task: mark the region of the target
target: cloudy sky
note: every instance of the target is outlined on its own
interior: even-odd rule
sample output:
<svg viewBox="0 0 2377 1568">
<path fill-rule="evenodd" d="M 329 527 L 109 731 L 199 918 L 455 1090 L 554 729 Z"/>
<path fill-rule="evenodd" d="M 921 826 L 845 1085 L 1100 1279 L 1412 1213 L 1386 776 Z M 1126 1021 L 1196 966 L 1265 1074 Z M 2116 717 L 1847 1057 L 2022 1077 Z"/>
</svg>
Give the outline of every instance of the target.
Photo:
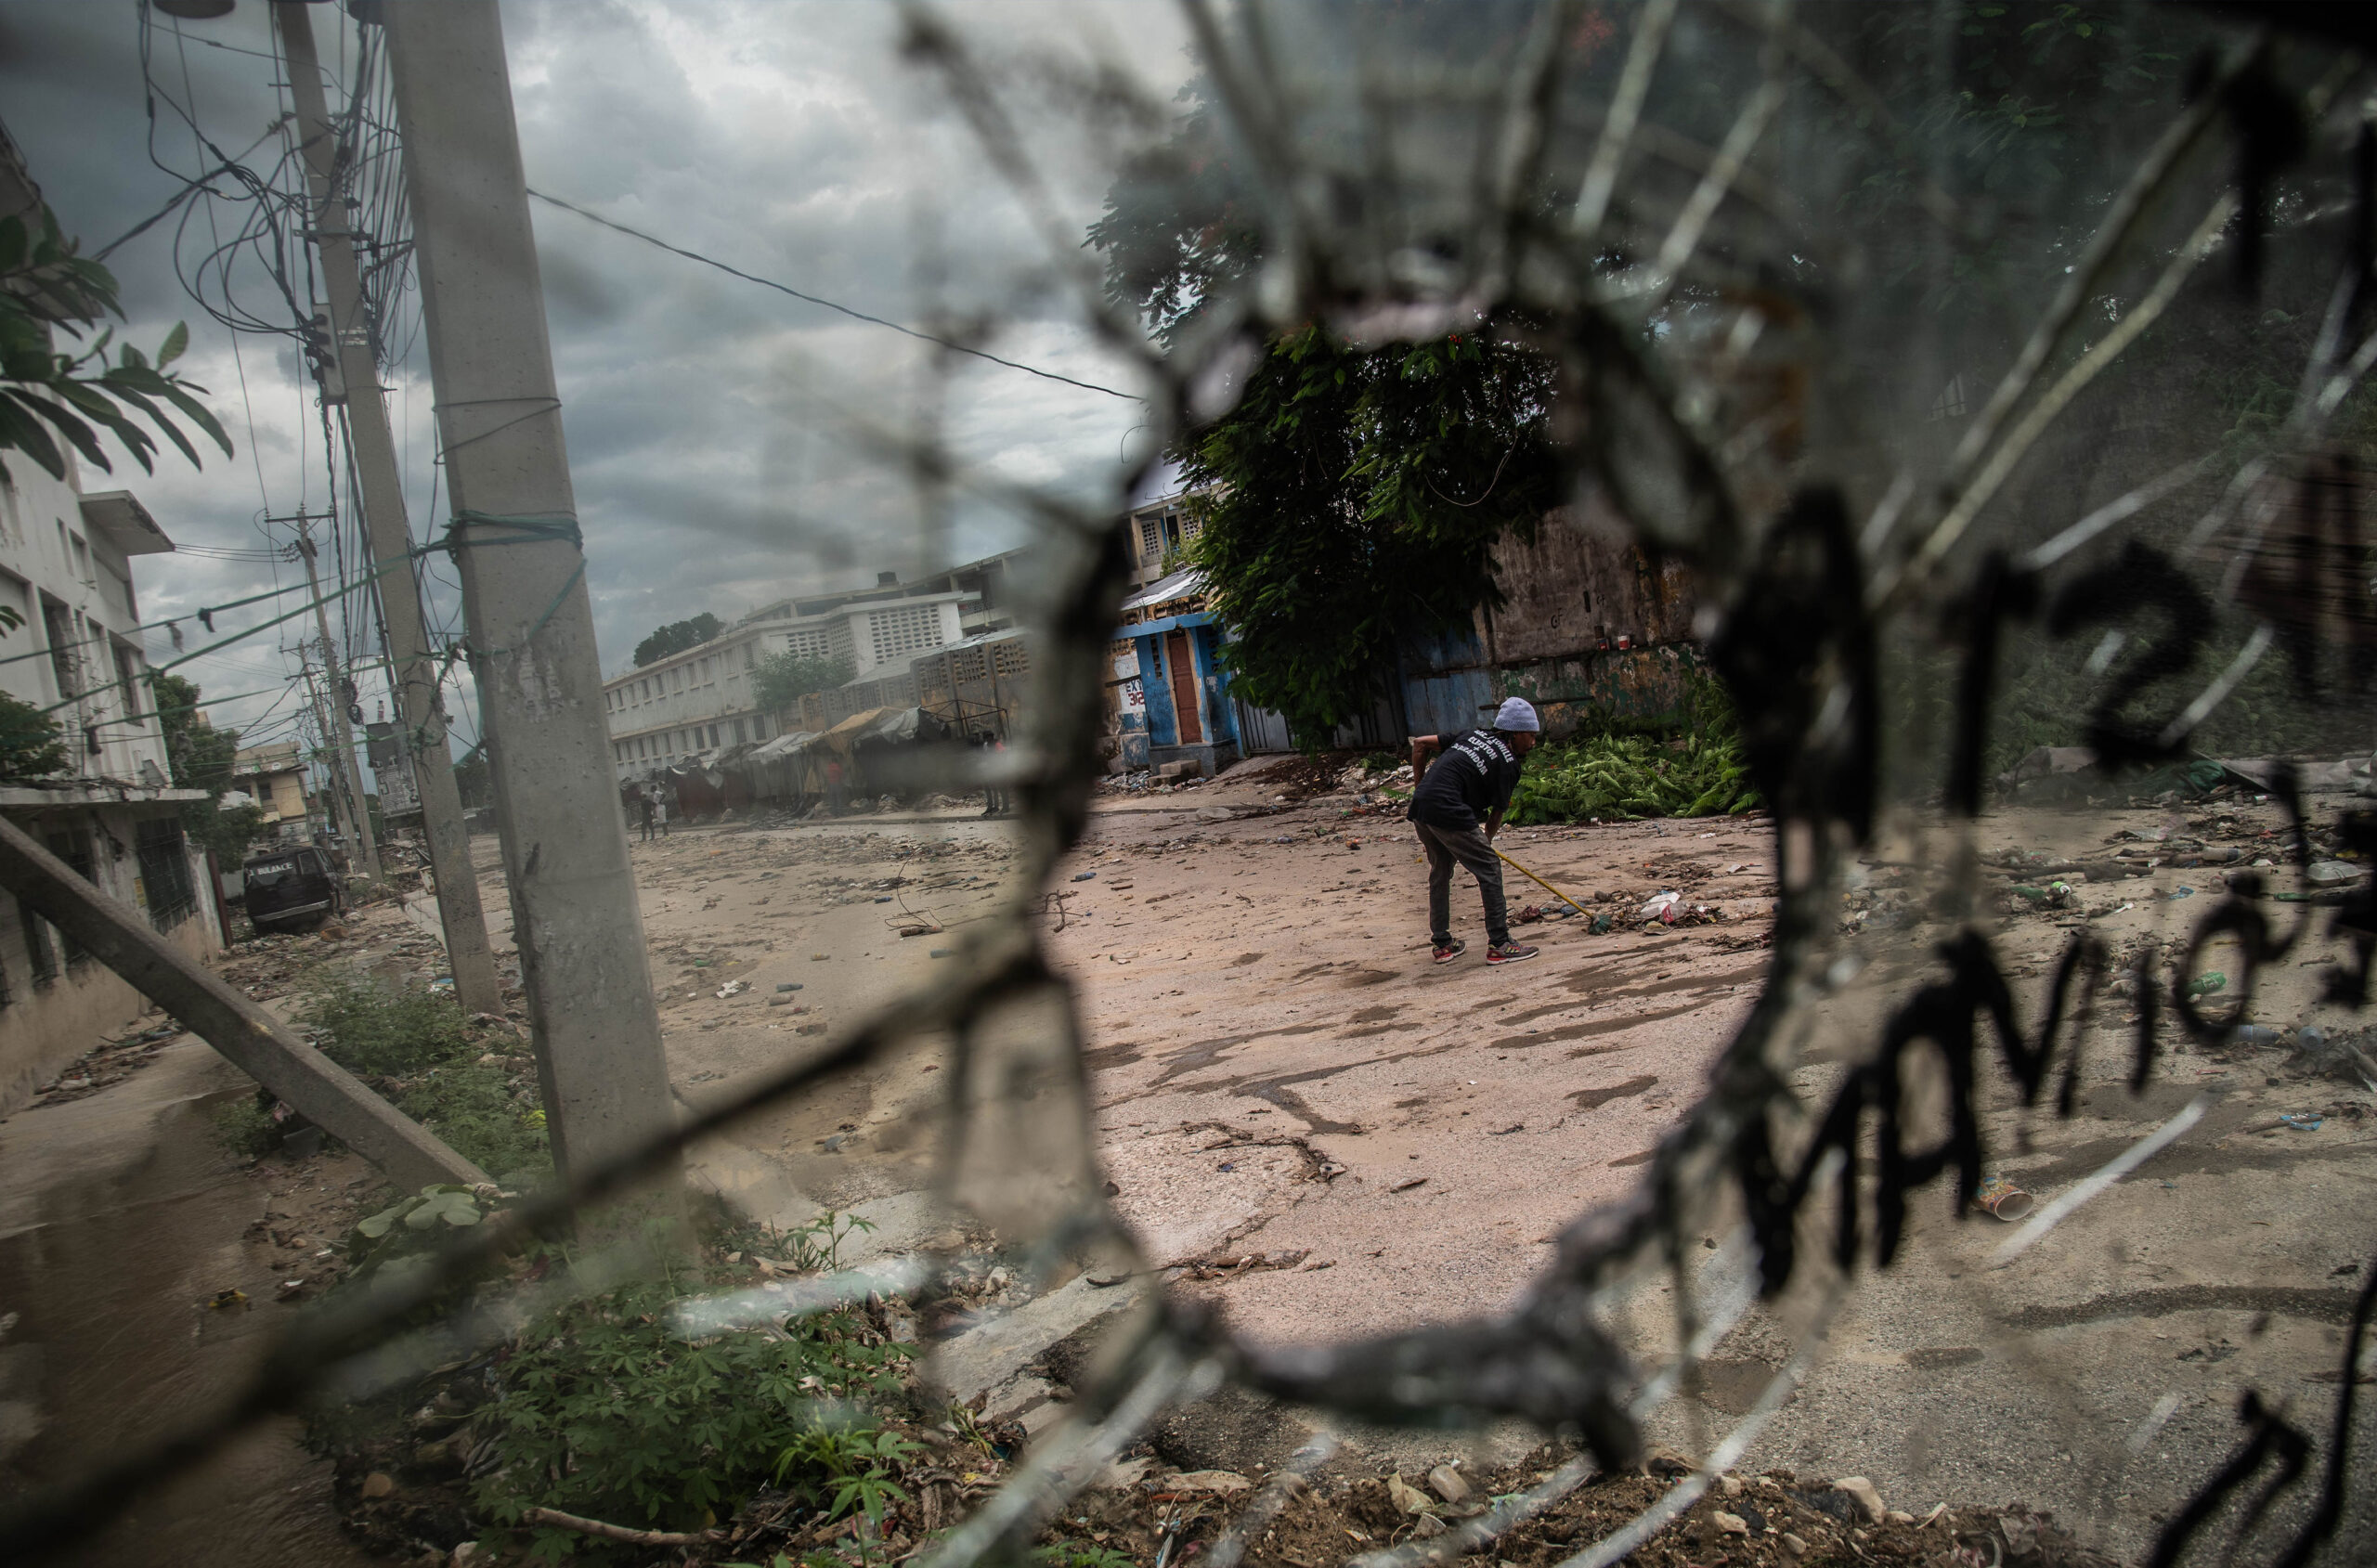
<svg viewBox="0 0 2377 1568">
<path fill-rule="evenodd" d="M 539 203 L 534 212 L 604 671 L 617 672 L 650 628 L 708 609 L 728 619 L 780 595 L 960 561 L 1022 542 L 1022 525 L 968 496 L 926 498 L 869 454 L 869 431 L 934 431 L 974 473 L 1090 496 L 1143 454 L 1138 404 L 929 350 L 904 337 L 761 289 Z M 530 186 L 799 290 L 905 323 L 973 322 L 999 355 L 1129 392 L 1131 371 L 1092 346 L 1059 257 L 964 128 L 937 76 L 900 55 L 901 17 L 890 6 L 710 0 L 505 0 L 507 46 Z M 180 110 L 214 142 L 268 176 L 284 150 L 269 6 L 244 0 L 224 19 L 177 24 L 154 17 L 145 78 L 138 0 L 0 0 L 0 110 L 64 227 L 94 251 L 160 209 L 207 160 Z M 288 336 L 230 330 L 196 305 L 181 280 L 254 209 L 226 199 L 151 227 L 109 258 L 123 285 L 131 342 L 151 347 L 177 319 L 193 333 L 186 365 L 239 447 L 196 472 L 172 455 L 149 477 L 123 460 L 112 483 L 129 484 L 188 553 L 135 564 L 144 613 L 152 621 L 284 583 L 299 568 L 249 556 L 290 537 L 258 518 L 324 508 L 329 486 L 313 385 Z M 1173 7 L 1126 4 L 968 4 L 950 12 L 966 39 L 999 70 L 1071 237 L 1096 213 L 1121 132 L 1085 125 L 1072 84 L 1097 63 L 1120 68 L 1155 105 L 1169 101 L 1188 66 Z M 289 720 L 294 622 L 185 668 L 223 701 L 212 716 L 267 733 Z M 396 312 L 409 356 L 388 371 L 416 538 L 432 532 L 431 392 L 415 295 Z M 338 5 L 313 6 L 316 34 L 342 83 L 353 67 L 358 31 Z M 260 266 L 231 274 L 241 305 L 283 325 L 290 313 Z M 459 625 L 451 591 L 435 592 L 433 618 Z"/>
</svg>

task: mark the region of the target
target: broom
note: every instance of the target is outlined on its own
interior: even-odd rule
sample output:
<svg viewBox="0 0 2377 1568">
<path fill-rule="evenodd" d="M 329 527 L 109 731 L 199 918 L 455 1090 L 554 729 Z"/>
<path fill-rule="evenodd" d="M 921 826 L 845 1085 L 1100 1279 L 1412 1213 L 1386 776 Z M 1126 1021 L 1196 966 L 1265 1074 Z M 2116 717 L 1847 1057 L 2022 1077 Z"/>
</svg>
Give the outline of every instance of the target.
<svg viewBox="0 0 2377 1568">
<path fill-rule="evenodd" d="M 1563 902 L 1567 904 L 1580 915 L 1589 915 L 1589 912 L 1578 901 L 1497 848 L 1493 850 L 1498 858 L 1551 892 Z"/>
</svg>

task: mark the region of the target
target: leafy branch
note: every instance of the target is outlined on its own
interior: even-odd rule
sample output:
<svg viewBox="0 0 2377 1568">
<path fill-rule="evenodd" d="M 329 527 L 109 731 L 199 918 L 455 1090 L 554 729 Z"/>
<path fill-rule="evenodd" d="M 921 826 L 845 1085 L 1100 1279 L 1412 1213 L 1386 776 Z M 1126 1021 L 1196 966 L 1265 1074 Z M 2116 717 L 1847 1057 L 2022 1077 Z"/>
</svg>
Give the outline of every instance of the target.
<svg viewBox="0 0 2377 1568">
<path fill-rule="evenodd" d="M 123 315 L 115 278 L 104 266 L 77 254 L 77 243 L 62 236 L 54 214 L 44 206 L 37 234 L 19 215 L 0 219 L 0 478 L 6 477 L 6 452 L 22 452 L 56 479 L 66 479 L 66 459 L 58 438 L 101 472 L 113 472 L 99 435 L 112 434 L 149 473 L 158 444 L 142 420 L 200 467 L 199 451 L 172 415 L 176 411 L 230 457 L 233 445 L 216 419 L 192 394 L 205 391 L 169 369 L 188 345 L 187 324 L 176 323 L 150 358 L 130 343 L 118 346 L 110 364 L 113 328 L 106 328 L 80 353 L 58 352 L 55 339 L 61 334 L 79 344 L 86 328 Z"/>
</svg>

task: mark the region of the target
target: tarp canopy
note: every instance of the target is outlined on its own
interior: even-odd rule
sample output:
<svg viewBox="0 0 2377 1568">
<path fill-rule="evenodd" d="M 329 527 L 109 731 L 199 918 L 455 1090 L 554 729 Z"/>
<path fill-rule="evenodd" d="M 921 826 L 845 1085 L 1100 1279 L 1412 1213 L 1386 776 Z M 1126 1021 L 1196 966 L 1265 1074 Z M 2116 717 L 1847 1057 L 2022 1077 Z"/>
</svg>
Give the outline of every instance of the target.
<svg viewBox="0 0 2377 1568">
<path fill-rule="evenodd" d="M 1205 592 L 1207 588 L 1205 575 L 1201 567 L 1189 566 L 1167 575 L 1126 599 L 1121 608 L 1124 613 L 1148 608 Z M 1117 635 L 1129 636 L 1129 628 L 1124 628 Z"/>
<path fill-rule="evenodd" d="M 874 733 L 877 725 L 888 716 L 897 715 L 903 710 L 887 707 L 878 707 L 854 713 L 832 726 L 816 738 L 818 743 L 830 749 L 847 754 L 859 739 Z"/>
<path fill-rule="evenodd" d="M 793 732 L 772 739 L 759 745 L 747 754 L 743 759 L 751 762 L 767 762 L 792 756 L 803 749 L 817 737 L 814 732 Z"/>
</svg>

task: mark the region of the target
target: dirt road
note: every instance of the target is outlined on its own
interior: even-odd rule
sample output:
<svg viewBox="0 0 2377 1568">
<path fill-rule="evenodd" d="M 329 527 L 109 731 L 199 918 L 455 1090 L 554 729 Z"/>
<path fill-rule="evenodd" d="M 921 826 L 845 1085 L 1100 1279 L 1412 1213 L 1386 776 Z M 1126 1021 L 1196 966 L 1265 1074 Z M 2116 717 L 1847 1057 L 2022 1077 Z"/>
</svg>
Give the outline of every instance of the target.
<svg viewBox="0 0 2377 1568">
<path fill-rule="evenodd" d="M 1753 821 L 1510 830 L 1503 847 L 1567 892 L 1626 916 L 1666 888 L 1723 912 L 1716 925 L 1591 933 L 1582 919 L 1525 927 L 1541 958 L 1489 970 L 1466 877 L 1453 906 L 1470 954 L 1441 968 L 1426 953 L 1422 863 L 1399 821 L 1347 813 L 1350 795 L 1284 804 L 1254 774 L 1164 797 L 1106 800 L 1040 920 L 1083 997 L 1105 1171 L 1152 1264 L 1191 1264 L 1175 1287 L 1213 1300 L 1243 1333 L 1278 1341 L 1362 1333 L 1494 1310 L 1545 1261 L 1557 1226 L 1622 1189 L 1692 1100 L 1763 979 L 1773 852 Z M 2283 1052 L 2176 1050 L 2144 1096 L 2126 1092 L 2127 1029 L 2118 1004 L 2090 1043 L 2080 1115 L 2062 1122 L 1992 1088 L 1984 1113 L 1998 1172 L 2049 1199 L 2209 1091 L 2202 1125 L 2007 1268 L 1990 1263 L 2009 1228 L 1985 1216 L 1956 1224 L 1939 1186 L 1918 1195 L 1906 1255 L 1864 1286 L 1832 1326 L 1825 1358 L 1758 1446 L 1760 1462 L 1872 1476 L 1893 1504 L 2020 1500 L 2054 1509 L 2113 1551 L 2135 1552 L 2166 1511 L 2227 1457 L 2242 1387 L 2293 1395 L 2305 1420 L 2327 1406 L 2343 1324 L 2371 1247 L 2377 1096 L 2282 1069 Z M 786 982 L 830 1029 L 932 973 L 931 940 L 895 933 L 928 904 L 950 926 L 988 910 L 1012 859 L 995 829 L 953 820 L 693 834 L 639 852 L 674 1074 L 689 1096 L 793 1049 L 765 1000 Z M 900 1196 L 923 1181 L 923 1155 L 891 1131 L 931 1096 L 933 1062 L 920 1056 L 742 1140 L 805 1195 L 930 1224 Z M 1870 855 L 1836 994 L 1812 1002 L 1799 1092 L 1819 1105 L 1896 1004 L 1930 972 L 1939 928 L 1893 883 L 1917 887 L 1925 845 L 1913 838 Z M 2162 868 L 2115 886 L 2082 885 L 2076 907 L 2011 916 L 1999 941 L 2025 1022 L 2036 1018 L 2054 956 L 2084 925 L 2124 952 L 2150 938 L 2176 942 L 2221 888 L 2218 868 Z M 1790 1351 L 1797 1302 L 1752 1312 L 1657 1430 L 1695 1452 L 1747 1408 Z M 1995 818 L 1987 843 L 2101 857 L 2110 833 L 2170 831 L 2169 811 Z M 2317 969 L 2294 965 L 2266 985 L 2256 1016 L 2311 1022 Z M 1656 1341 L 1673 1310 L 1656 1286 L 1632 1303 L 1639 1342 Z M 2248 843 L 2276 819 L 2250 803 L 2223 829 Z M 1292 1265 L 1217 1271 L 1194 1265 L 1256 1254 Z M 2276 1121 L 2299 1108 L 2326 1115 L 2317 1133 Z M 721 977 L 747 977 L 755 991 L 720 999 Z M 1513 901 L 1552 901 L 1513 875 Z"/>
<path fill-rule="evenodd" d="M 1545 1263 L 1557 1227 L 1623 1190 L 1702 1089 L 1710 1065 L 1764 984 L 1773 857 L 1754 820 L 1510 830 L 1505 849 L 1617 925 L 1598 935 L 1583 918 L 1523 927 L 1539 959 L 1488 969 L 1473 888 L 1456 885 L 1454 916 L 1470 953 L 1439 968 L 1425 951 L 1423 868 L 1405 825 L 1341 794 L 1285 801 L 1263 771 L 1201 789 L 1100 799 L 1087 839 L 1030 909 L 1081 997 L 1103 1172 L 1149 1262 L 1260 1341 L 1338 1338 L 1495 1311 Z M 1957 1223 L 1939 1185 L 1916 1194 L 1905 1253 L 1888 1272 L 1864 1271 L 1809 1375 L 1747 1458 L 1814 1476 L 1866 1474 L 1893 1507 L 2020 1502 L 2051 1509 L 2102 1548 L 2129 1557 L 2235 1445 L 2237 1398 L 2251 1386 L 2323 1431 L 2345 1320 L 2376 1242 L 2377 1095 L 2289 1069 L 2282 1049 L 2173 1050 L 2142 1096 L 2126 1090 L 2129 998 L 2114 997 L 2090 1039 L 2076 1117 L 2022 1111 L 1992 1067 L 1982 1109 L 1993 1170 L 2048 1200 L 2201 1098 L 2201 1124 L 2005 1267 L 1992 1256 L 2012 1230 L 1985 1215 Z M 694 1107 L 821 1044 L 900 994 L 937 982 L 973 922 L 1015 917 L 1012 828 L 956 813 L 685 830 L 633 850 L 674 1090 Z M 912 1248 L 955 1219 L 927 1199 L 937 1154 L 926 1132 L 945 1082 L 941 1046 L 928 1042 L 840 1078 L 697 1152 L 695 1173 L 760 1215 L 797 1225 L 828 1204 L 882 1227 L 862 1246 Z M 1937 849 L 1913 830 L 1877 847 L 1853 877 L 1839 962 L 1799 1009 L 1801 1098 L 1821 1106 L 1896 1004 L 1938 970 L 1924 875 Z M 2024 1022 L 2034 1023 L 2056 953 L 2082 928 L 2121 951 L 2180 938 L 2220 889 L 2221 869 L 2162 864 L 2137 876 L 2078 884 L 2068 908 L 2013 906 L 1997 940 Z M 1689 1389 L 1654 1417 L 1655 1436 L 1699 1454 L 1747 1410 L 1800 1341 L 1822 1269 L 1802 1290 L 1747 1315 Z M 2102 860 L 2109 834 L 2189 831 L 2261 854 L 2273 812 L 2241 802 L 2231 816 L 2007 814 L 1983 824 L 1984 845 Z M 968 1335 L 952 1354 L 1033 1425 L 1057 1410 L 1024 1368 L 1039 1346 L 1110 1311 L 1131 1292 L 1051 1280 L 1032 1333 Z M 430 911 L 359 913 L 343 946 L 391 981 L 435 974 Z M 2316 937 L 2265 983 L 2256 1016 L 2290 1023 L 2336 1018 L 2312 1004 L 2330 952 Z M 1611 1308 L 1620 1333 L 1647 1354 L 1672 1331 L 1674 1302 L 1654 1281 Z M 1350 1465 L 1456 1451 L 1461 1439 L 1356 1433 Z M 1695 1261 L 1703 1289 L 1720 1293 L 1746 1261 L 1720 1215 Z M 1643 927 L 1635 913 L 1663 888 L 1719 912 L 1711 924 Z M 1253 1429 L 1233 1417 L 1179 1438 L 1240 1463 Z M 487 903 L 500 926 L 505 901 L 484 842 Z M 1530 1440 L 1499 1433 L 1478 1452 L 1511 1458 Z M 1513 875 L 1513 904 L 1551 900 Z"/>
</svg>

